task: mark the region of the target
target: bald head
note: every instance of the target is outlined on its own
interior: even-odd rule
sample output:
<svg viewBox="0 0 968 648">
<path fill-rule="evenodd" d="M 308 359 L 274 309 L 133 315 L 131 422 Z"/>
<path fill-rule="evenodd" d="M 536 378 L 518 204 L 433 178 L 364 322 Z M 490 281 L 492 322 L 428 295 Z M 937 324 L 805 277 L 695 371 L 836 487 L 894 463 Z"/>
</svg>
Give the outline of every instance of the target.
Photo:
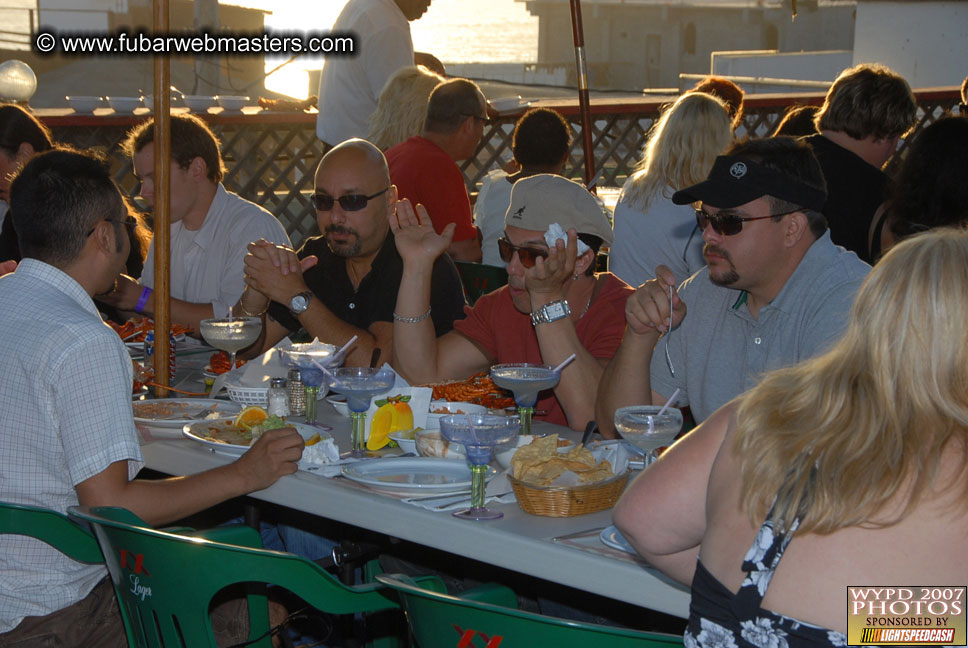
<svg viewBox="0 0 968 648">
<path fill-rule="evenodd" d="M 369 177 L 385 185 L 389 185 L 390 179 L 387 162 L 383 152 L 369 141 L 357 138 L 353 138 L 340 143 L 325 154 L 321 160 L 317 169 L 317 175 L 324 165 L 337 164 L 351 164 L 357 167 Z"/>
<path fill-rule="evenodd" d="M 395 208 L 396 194 L 390 187 L 390 177 L 385 157 L 380 149 L 363 139 L 350 139 L 336 146 L 325 155 L 318 166 L 315 177 L 315 190 L 317 206 L 317 222 L 332 251 L 339 256 L 352 257 L 372 255 L 380 249 L 389 229 L 389 218 Z"/>
</svg>

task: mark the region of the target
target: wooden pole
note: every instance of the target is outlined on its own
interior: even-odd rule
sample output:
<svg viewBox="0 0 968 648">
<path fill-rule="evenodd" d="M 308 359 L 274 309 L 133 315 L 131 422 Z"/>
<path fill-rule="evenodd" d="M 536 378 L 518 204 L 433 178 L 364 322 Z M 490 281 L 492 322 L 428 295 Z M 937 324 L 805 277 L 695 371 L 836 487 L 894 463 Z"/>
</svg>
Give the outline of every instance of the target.
<svg viewBox="0 0 968 648">
<path fill-rule="evenodd" d="M 586 59 L 583 37 L 583 27 L 580 0 L 570 0 L 572 26 L 576 57 L 579 97 L 580 121 L 581 121 L 584 157 L 584 176 L 586 187 L 595 179 L 595 167 L 594 148 L 590 109 Z"/>
<path fill-rule="evenodd" d="M 166 55 L 158 55 L 153 58 L 154 76 L 154 183 L 155 189 L 154 214 L 155 330 L 155 351 L 153 361 L 155 381 L 159 385 L 170 386 L 169 376 L 170 284 L 170 170 L 170 58 Z M 153 26 L 155 33 L 168 33 L 169 27 L 168 0 L 153 0 Z M 168 397 L 168 389 L 156 387 L 156 396 Z"/>
</svg>

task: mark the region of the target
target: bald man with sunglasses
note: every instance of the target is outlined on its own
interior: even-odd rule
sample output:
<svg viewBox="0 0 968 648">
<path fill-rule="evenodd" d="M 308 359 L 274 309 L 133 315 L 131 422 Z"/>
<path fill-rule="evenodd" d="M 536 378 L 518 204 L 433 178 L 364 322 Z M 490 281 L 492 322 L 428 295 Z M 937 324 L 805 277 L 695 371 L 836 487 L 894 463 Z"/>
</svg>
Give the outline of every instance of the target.
<svg viewBox="0 0 968 648">
<path fill-rule="evenodd" d="M 298 252 L 263 241 L 251 244 L 245 260 L 246 290 L 239 301 L 237 313 L 266 317 L 263 337 L 245 352 L 250 357 L 271 348 L 289 333 L 304 327 L 308 334 L 330 344 L 342 345 L 354 335 L 359 336 L 345 361 L 348 366 L 367 366 L 377 348 L 384 362 L 390 360 L 393 337 L 393 309 L 403 268 L 388 223 L 397 206 L 397 189 L 391 185 L 386 160 L 381 150 L 365 140 L 351 139 L 331 149 L 322 159 L 316 171 L 313 201 L 321 236 L 307 239 Z M 431 321 L 436 336 L 451 330 L 454 320 L 463 317 L 464 299 L 460 279 L 452 260 L 445 255 L 433 263 L 431 285 L 434 314 Z"/>
<path fill-rule="evenodd" d="M 581 429 L 593 418 L 596 391 L 603 368 L 620 343 L 625 326 L 624 307 L 633 289 L 613 274 L 595 272 L 596 254 L 602 242 L 612 242 L 612 229 L 601 207 L 583 186 L 557 175 L 539 174 L 519 180 L 513 185 L 500 251 L 507 264 L 508 285 L 480 297 L 450 333 L 436 339 L 427 319 L 433 311 L 429 298 L 430 263 L 448 247 L 455 226 L 449 224 L 440 235 L 436 234 L 425 209 L 419 204 L 415 210 L 404 200 L 391 223 L 405 268 L 394 315 L 394 337 L 407 339 L 407 345 L 393 345 L 393 366 L 414 385 L 467 377 L 499 363 L 524 362 L 557 366 L 574 352 L 575 360 L 563 370 L 558 386 L 540 393 L 536 408 L 537 419 Z M 562 239 L 549 241 L 545 236 L 554 223 L 561 228 Z"/>
<path fill-rule="evenodd" d="M 675 204 L 698 203 L 697 222 L 705 242 L 703 252 L 707 265 L 685 281 L 660 264 L 655 279 L 641 285 L 626 306 L 627 329 L 621 346 L 602 376 L 596 412 L 602 434 L 614 435 L 612 418 L 617 407 L 648 403 L 662 405 L 678 390 L 675 406 L 689 406 L 696 421 L 701 423 L 716 409 L 755 384 L 763 373 L 816 355 L 842 334 L 853 299 L 870 267 L 851 252 L 832 244 L 822 210 L 826 196 L 825 183 L 819 164 L 808 146 L 787 136 L 739 143 L 717 159 L 706 181 L 674 193 Z"/>
</svg>

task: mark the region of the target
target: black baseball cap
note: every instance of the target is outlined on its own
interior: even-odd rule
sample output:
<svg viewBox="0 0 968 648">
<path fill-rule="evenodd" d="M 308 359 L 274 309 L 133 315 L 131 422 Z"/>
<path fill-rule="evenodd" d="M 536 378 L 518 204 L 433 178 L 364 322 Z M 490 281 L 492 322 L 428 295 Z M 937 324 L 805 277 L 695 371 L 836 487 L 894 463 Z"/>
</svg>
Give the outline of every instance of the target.
<svg viewBox="0 0 968 648">
<path fill-rule="evenodd" d="M 706 180 L 697 184 L 674 193 L 671 200 L 676 204 L 687 204 L 700 201 L 718 208 L 730 208 L 740 206 L 767 195 L 816 211 L 822 211 L 826 198 L 826 191 L 802 182 L 796 178 L 739 156 L 718 156 Z"/>
</svg>

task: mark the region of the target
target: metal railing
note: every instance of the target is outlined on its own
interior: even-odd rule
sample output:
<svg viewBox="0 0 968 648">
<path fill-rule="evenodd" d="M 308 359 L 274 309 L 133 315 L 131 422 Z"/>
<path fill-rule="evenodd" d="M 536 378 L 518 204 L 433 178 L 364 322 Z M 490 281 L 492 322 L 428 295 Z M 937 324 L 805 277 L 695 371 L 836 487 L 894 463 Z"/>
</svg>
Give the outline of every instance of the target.
<svg viewBox="0 0 968 648">
<path fill-rule="evenodd" d="M 295 245 L 317 232 L 315 214 L 309 202 L 315 168 L 323 150 L 315 135 L 316 114 L 259 112 L 252 114 L 204 115 L 221 141 L 228 171 L 225 187 L 271 210 L 285 225 Z M 659 98 L 592 100 L 592 125 L 599 186 L 620 186 L 638 160 L 648 132 L 663 107 L 675 97 Z M 130 163 L 118 147 L 128 129 L 146 116 L 121 116 L 110 114 L 81 116 L 65 111 L 39 111 L 40 118 L 52 128 L 56 140 L 82 148 L 101 149 L 112 162 L 115 177 L 124 190 L 134 196 L 137 187 Z M 511 159 L 511 131 L 519 113 L 505 114 L 488 125 L 476 155 L 460 164 L 469 189 L 473 194 L 485 174 Z M 736 136 L 769 136 L 790 104 L 822 104 L 822 93 L 756 95 L 747 97 L 743 119 Z M 947 114 L 966 114 L 956 87 L 918 90 L 918 129 Z M 581 137 L 577 101 L 541 100 L 531 105 L 558 109 L 571 123 L 576 133 L 564 174 L 577 178 L 582 176 Z"/>
</svg>

